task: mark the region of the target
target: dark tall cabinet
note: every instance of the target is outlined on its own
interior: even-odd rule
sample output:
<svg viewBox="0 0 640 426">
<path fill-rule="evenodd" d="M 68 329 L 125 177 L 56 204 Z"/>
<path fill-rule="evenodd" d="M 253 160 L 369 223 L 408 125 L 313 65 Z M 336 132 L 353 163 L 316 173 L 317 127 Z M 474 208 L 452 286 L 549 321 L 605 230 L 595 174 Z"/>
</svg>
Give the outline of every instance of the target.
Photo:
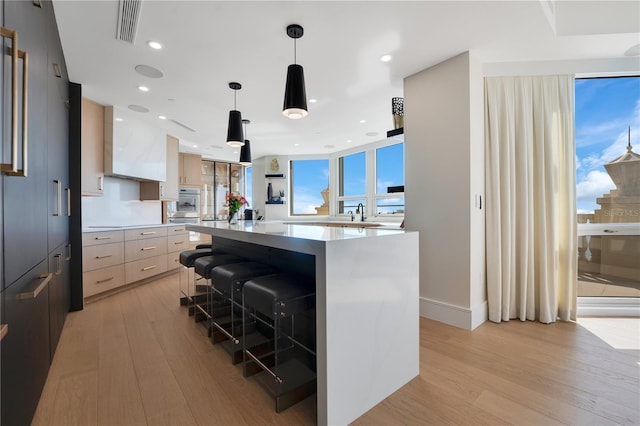
<svg viewBox="0 0 640 426">
<path fill-rule="evenodd" d="M 70 289 L 69 268 L 72 252 L 69 242 L 70 201 L 75 191 L 69 180 L 69 141 L 68 78 L 52 4 L 48 0 L 34 1 L 0 0 L 0 21 L 3 27 L 0 96 L 1 139 L 0 156 L 2 165 L 11 163 L 13 138 L 11 130 L 15 111 L 18 124 L 18 169 L 27 170 L 26 177 L 5 170 L 0 175 L 0 279 L 0 317 L 2 324 L 8 326 L 8 332 L 0 343 L 0 425 L 22 425 L 31 423 L 70 304 Z M 18 50 L 26 53 L 28 58 L 26 70 L 28 85 L 24 91 L 24 59 L 18 59 L 17 89 L 14 93 L 12 65 L 13 42 L 6 30 L 14 30 L 18 35 Z M 27 124 L 28 147 L 25 153 L 22 149 L 22 122 Z M 22 113 L 26 101 L 26 113 Z"/>
</svg>

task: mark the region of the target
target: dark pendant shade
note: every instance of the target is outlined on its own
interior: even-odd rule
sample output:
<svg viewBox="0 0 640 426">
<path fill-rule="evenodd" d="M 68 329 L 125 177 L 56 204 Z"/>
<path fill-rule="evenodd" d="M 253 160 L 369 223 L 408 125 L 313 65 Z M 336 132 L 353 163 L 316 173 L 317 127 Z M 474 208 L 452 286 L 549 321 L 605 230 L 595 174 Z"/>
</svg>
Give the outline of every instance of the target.
<svg viewBox="0 0 640 426">
<path fill-rule="evenodd" d="M 300 119 L 308 115 L 307 105 L 307 101 L 305 85 L 303 67 L 297 64 L 292 64 L 288 66 L 283 110 L 284 115 L 292 119 Z"/>
<path fill-rule="evenodd" d="M 247 166 L 251 165 L 252 160 L 251 157 L 250 141 L 245 139 L 244 144 L 241 148 L 239 162 L 244 165 Z"/>
<path fill-rule="evenodd" d="M 231 110 L 229 113 L 228 131 L 227 140 L 227 144 L 232 147 L 240 147 L 244 145 L 244 134 L 242 126 L 242 121 L 241 112 L 236 110 Z"/>
</svg>

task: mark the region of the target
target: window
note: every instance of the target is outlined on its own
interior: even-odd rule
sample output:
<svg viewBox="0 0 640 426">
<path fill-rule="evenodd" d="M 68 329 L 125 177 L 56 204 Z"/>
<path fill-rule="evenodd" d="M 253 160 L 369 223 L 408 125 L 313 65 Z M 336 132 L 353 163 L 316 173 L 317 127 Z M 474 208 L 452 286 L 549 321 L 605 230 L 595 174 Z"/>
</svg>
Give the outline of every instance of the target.
<svg viewBox="0 0 640 426">
<path fill-rule="evenodd" d="M 375 162 L 376 178 L 375 215 L 396 214 L 404 214 L 404 142 L 384 147 L 377 148 L 375 152 Z"/>
<path fill-rule="evenodd" d="M 252 193 L 252 167 L 246 167 L 245 170 L 245 188 L 244 195 L 246 199 L 249 204 L 249 208 L 253 208 Z"/>
<path fill-rule="evenodd" d="M 292 160 L 290 163 L 291 191 L 290 211 L 291 215 L 329 215 L 329 159 L 315 159 L 313 160 Z"/>
<path fill-rule="evenodd" d="M 339 175 L 338 182 L 338 214 L 345 214 L 349 211 L 355 211 L 359 203 L 366 205 L 366 152 L 360 152 L 338 158 L 338 171 Z"/>
<path fill-rule="evenodd" d="M 640 297 L 640 268 L 637 260 L 640 256 L 640 237 L 638 233 L 640 217 L 637 201 L 640 196 L 640 189 L 637 178 L 640 149 L 640 113 L 640 77 L 599 78 L 576 79 L 575 87 L 576 196 L 578 219 L 578 296 Z M 628 145 L 632 145 L 632 152 L 628 152 Z"/>
</svg>

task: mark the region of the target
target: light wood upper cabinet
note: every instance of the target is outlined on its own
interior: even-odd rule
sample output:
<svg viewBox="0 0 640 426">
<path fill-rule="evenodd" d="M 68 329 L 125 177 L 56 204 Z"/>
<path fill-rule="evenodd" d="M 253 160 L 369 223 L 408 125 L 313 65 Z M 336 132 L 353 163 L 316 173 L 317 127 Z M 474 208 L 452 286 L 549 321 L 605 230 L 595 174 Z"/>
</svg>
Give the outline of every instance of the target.
<svg viewBox="0 0 640 426">
<path fill-rule="evenodd" d="M 166 144 L 166 181 L 156 182 L 158 181 L 148 181 L 140 183 L 140 200 L 152 200 L 173 201 L 178 200 L 179 190 L 179 140 L 171 135 L 167 135 Z"/>
<path fill-rule="evenodd" d="M 82 195 L 103 196 L 104 168 L 104 107 L 86 98 L 82 98 L 81 143 L 82 143 L 81 164 L 81 191 Z"/>
<path fill-rule="evenodd" d="M 200 186 L 202 183 L 202 159 L 200 155 L 190 154 L 186 154 L 180 153 L 179 170 L 179 184 L 189 186 Z"/>
</svg>

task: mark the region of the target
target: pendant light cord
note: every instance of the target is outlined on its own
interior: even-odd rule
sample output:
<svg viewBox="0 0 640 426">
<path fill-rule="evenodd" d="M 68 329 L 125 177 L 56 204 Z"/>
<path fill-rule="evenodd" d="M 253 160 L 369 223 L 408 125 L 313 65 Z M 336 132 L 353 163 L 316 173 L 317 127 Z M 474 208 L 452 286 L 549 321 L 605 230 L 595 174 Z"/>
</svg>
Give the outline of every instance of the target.
<svg viewBox="0 0 640 426">
<path fill-rule="evenodd" d="M 234 90 L 234 110 L 237 110 L 236 100 L 237 90 Z"/>
<path fill-rule="evenodd" d="M 294 64 L 297 64 L 297 47 L 297 40 L 298 39 L 294 38 Z"/>
</svg>

